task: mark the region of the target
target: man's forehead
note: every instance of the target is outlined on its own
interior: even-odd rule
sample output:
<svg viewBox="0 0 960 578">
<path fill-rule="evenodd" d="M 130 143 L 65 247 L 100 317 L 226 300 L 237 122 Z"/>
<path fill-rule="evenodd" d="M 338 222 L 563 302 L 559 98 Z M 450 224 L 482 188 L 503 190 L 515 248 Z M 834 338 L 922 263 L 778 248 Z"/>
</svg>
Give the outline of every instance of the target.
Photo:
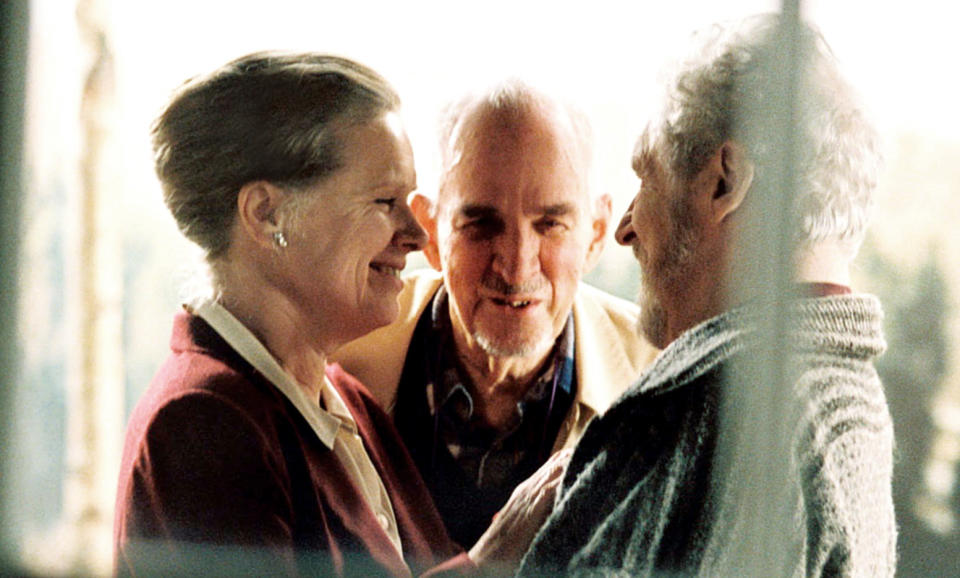
<svg viewBox="0 0 960 578">
<path fill-rule="evenodd" d="M 511 160 L 542 165 L 555 163 L 559 170 L 572 171 L 585 175 L 589 166 L 589 143 L 583 141 L 585 137 L 572 127 L 572 121 L 547 105 L 533 106 L 528 107 L 502 110 L 482 107 L 478 107 L 464 115 L 457 125 L 450 140 L 445 170 L 453 174 L 465 165 L 470 168 L 480 164 L 500 163 Z"/>
<path fill-rule="evenodd" d="M 448 215 L 459 215 L 484 213 L 489 215 L 498 214 L 507 217 L 511 215 L 522 215 L 533 216 L 571 214 L 589 210 L 590 197 L 587 191 L 571 182 L 517 182 L 500 179 L 490 180 L 479 178 L 456 182 L 451 182 L 439 196 L 438 203 Z"/>
<path fill-rule="evenodd" d="M 573 135 L 554 119 L 536 110 L 514 115 L 492 113 L 478 117 L 467 123 L 453 144 L 453 152 L 459 164 L 475 165 L 479 163 L 500 162 L 510 157 L 536 163 L 557 162 L 561 159 L 565 163 L 575 164 L 581 161 L 575 154 L 576 142 Z M 451 170 L 456 170 L 456 166 L 451 166 Z"/>
<path fill-rule="evenodd" d="M 484 206 L 511 213 L 521 206 L 524 212 L 557 212 L 550 207 L 575 207 L 589 205 L 591 199 L 586 180 L 565 157 L 549 162 L 534 155 L 525 159 L 512 158 L 496 164 L 496 158 L 463 158 L 456 168 L 448 174 L 446 184 L 438 193 L 437 200 L 439 204 L 456 211 L 461 211 L 463 207 Z"/>
</svg>

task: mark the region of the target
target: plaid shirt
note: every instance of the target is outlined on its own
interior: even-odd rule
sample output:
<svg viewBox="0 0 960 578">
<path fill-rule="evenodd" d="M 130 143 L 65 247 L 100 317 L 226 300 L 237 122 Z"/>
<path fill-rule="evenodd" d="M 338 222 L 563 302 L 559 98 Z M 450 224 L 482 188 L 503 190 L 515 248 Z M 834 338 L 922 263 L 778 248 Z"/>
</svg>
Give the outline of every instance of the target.
<svg viewBox="0 0 960 578">
<path fill-rule="evenodd" d="M 542 369 L 518 404 L 514 419 L 505 430 L 494 430 L 474 410 L 474 387 L 456 354 L 445 289 L 441 287 L 413 335 L 398 393 L 395 421 L 424 477 L 452 537 L 466 547 L 470 547 L 489 524 L 492 515 L 502 507 L 516 486 L 534 472 L 549 456 L 563 419 L 574 401 L 574 330 L 572 313 Z"/>
</svg>

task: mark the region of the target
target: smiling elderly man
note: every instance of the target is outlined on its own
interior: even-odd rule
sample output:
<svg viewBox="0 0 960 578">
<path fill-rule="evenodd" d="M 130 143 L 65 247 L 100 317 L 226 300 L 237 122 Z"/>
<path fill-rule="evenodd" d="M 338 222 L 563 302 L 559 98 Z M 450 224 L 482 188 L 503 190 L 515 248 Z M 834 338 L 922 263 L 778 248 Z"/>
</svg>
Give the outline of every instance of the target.
<svg viewBox="0 0 960 578">
<path fill-rule="evenodd" d="M 436 201 L 417 195 L 410 205 L 431 238 L 425 254 L 436 272 L 418 272 L 406 278 L 399 321 L 346 346 L 334 355 L 346 370 L 360 378 L 389 411 L 425 479 L 452 537 L 462 544 L 473 544 L 518 483 L 531 474 L 554 450 L 574 444 L 591 418 L 605 410 L 653 358 L 657 351 L 633 330 L 639 313 L 636 306 L 580 282 L 601 255 L 610 216 L 610 197 L 589 190 L 591 147 L 588 125 L 581 115 L 521 83 L 512 80 L 483 93 L 471 95 L 448 109 L 441 136 L 442 174 Z"/>
</svg>

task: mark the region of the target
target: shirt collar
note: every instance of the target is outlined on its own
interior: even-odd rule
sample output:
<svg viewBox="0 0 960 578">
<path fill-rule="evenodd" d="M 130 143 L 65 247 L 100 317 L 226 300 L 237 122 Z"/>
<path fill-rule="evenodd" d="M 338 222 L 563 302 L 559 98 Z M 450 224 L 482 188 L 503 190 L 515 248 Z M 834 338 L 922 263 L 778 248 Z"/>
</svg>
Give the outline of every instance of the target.
<svg viewBox="0 0 960 578">
<path fill-rule="evenodd" d="M 293 405 L 309 424 L 320 440 L 328 449 L 332 449 L 339 428 L 343 425 L 355 427 L 352 417 L 338 393 L 325 376 L 321 391 L 321 398 L 328 410 L 325 410 L 308 398 L 294 378 L 282 368 L 276 359 L 257 338 L 253 333 L 225 308 L 215 301 L 207 300 L 193 306 L 184 306 L 187 311 L 203 319 L 239 354 L 276 387 Z"/>
</svg>

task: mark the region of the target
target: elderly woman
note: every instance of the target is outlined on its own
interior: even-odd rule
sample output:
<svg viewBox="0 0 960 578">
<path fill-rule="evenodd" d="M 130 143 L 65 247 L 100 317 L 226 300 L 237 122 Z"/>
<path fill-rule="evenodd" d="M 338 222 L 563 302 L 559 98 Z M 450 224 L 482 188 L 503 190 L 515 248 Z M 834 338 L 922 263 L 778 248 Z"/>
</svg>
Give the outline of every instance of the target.
<svg viewBox="0 0 960 578">
<path fill-rule="evenodd" d="M 170 356 L 137 406 L 129 423 L 120 474 L 115 523 L 117 570 L 121 573 L 193 572 L 204 566 L 228 573 L 361 573 L 408 575 L 446 560 L 447 567 L 516 560 L 545 514 L 562 465 L 556 459 L 521 488 L 490 530 L 466 556 L 449 538 L 413 463 L 390 422 L 361 385 L 325 358 L 342 344 L 394 320 L 406 254 L 421 248 L 426 241 L 405 200 L 417 184 L 411 148 L 398 116 L 399 98 L 383 78 L 358 63 L 328 55 L 259 53 L 243 57 L 181 88 L 153 127 L 156 165 L 166 202 L 183 234 L 204 250 L 211 274 L 212 297 L 187 305 L 175 318 Z"/>
</svg>

